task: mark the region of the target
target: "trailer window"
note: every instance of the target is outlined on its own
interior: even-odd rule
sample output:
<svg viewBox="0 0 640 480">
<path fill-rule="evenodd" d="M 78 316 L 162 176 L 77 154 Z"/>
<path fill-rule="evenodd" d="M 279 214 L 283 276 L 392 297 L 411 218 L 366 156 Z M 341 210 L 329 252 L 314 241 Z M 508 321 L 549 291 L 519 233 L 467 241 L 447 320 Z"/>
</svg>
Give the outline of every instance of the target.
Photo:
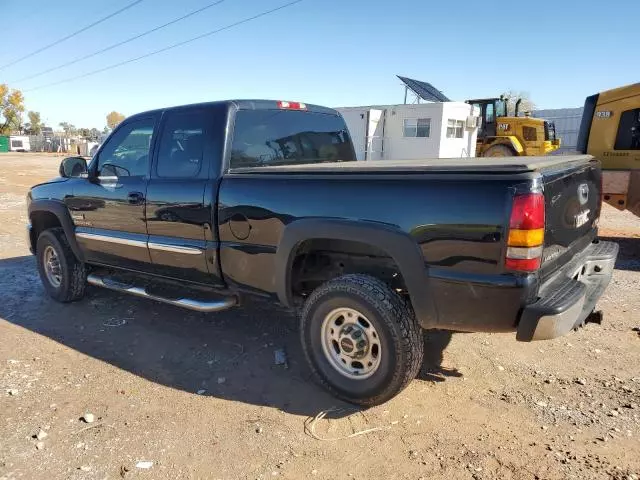
<svg viewBox="0 0 640 480">
<path fill-rule="evenodd" d="M 447 138 L 463 138 L 464 134 L 464 129 L 465 121 L 460 120 L 449 119 L 447 123 Z"/>
<path fill-rule="evenodd" d="M 230 163 L 230 168 L 244 168 L 277 165 L 290 165 L 331 162 L 356 161 L 351 141 L 343 119 L 338 115 L 303 111 L 283 110 L 239 110 L 236 115 Z"/>
<path fill-rule="evenodd" d="M 23 144 L 22 140 L 11 140 L 11 147 L 14 148 L 23 148 Z"/>
<path fill-rule="evenodd" d="M 640 150 L 640 108 L 632 110 L 627 110 L 621 114 L 614 149 L 617 150 Z"/>
<path fill-rule="evenodd" d="M 404 137 L 421 137 L 426 138 L 430 137 L 430 126 L 431 118 L 421 118 L 419 119 L 404 119 Z"/>
</svg>

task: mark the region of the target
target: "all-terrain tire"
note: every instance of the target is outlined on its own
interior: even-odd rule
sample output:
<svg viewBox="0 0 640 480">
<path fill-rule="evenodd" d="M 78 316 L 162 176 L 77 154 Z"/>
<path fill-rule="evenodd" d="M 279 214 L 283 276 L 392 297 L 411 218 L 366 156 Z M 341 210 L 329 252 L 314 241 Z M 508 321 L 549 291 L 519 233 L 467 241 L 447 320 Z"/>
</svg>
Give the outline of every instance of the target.
<svg viewBox="0 0 640 480">
<path fill-rule="evenodd" d="M 301 341 L 308 364 L 320 383 L 335 396 L 352 403 L 364 406 L 374 406 L 386 402 L 404 389 L 416 376 L 421 366 L 423 355 L 423 341 L 422 332 L 411 309 L 403 299 L 385 283 L 371 276 L 360 274 L 348 274 L 329 281 L 314 290 L 307 300 L 301 313 L 300 326 Z M 380 342 L 380 360 L 376 371 L 366 378 L 355 378 L 344 375 L 334 366 L 323 348 L 322 324 L 331 312 L 342 308 L 352 309 L 362 314 L 374 327 Z"/>
<path fill-rule="evenodd" d="M 65 303 L 75 301 L 81 299 L 84 295 L 87 274 L 85 265 L 77 259 L 71 248 L 62 228 L 53 228 L 43 231 L 39 236 L 36 249 L 37 265 L 40 277 L 44 287 L 47 292 L 54 300 Z M 52 284 L 45 272 L 45 266 L 44 255 L 45 251 L 48 247 L 53 248 L 59 265 L 59 274 L 60 278 L 59 285 Z"/>
</svg>

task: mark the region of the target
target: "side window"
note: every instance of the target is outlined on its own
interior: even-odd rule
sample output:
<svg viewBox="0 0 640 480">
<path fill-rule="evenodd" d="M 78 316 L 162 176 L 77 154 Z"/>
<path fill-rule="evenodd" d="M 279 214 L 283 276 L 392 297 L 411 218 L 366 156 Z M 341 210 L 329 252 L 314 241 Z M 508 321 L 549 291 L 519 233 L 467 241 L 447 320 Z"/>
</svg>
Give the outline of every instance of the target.
<svg viewBox="0 0 640 480">
<path fill-rule="evenodd" d="M 404 137 L 424 137 L 422 138 L 430 137 L 430 118 L 420 118 L 416 119 L 404 119 L 403 133 Z"/>
<path fill-rule="evenodd" d="M 179 112 L 169 113 L 161 134 L 157 165 L 157 173 L 158 177 L 181 178 L 198 177 L 202 167 L 205 139 L 208 116 L 206 111 L 193 111 L 191 112 Z"/>
<path fill-rule="evenodd" d="M 465 122 L 461 120 L 448 119 L 447 125 L 446 136 L 448 138 L 464 138 L 464 132 Z"/>
<path fill-rule="evenodd" d="M 617 150 L 640 150 L 640 108 L 637 109 L 625 111 L 621 114 L 617 134 L 614 149 Z"/>
<path fill-rule="evenodd" d="M 495 120 L 494 104 L 490 103 L 489 102 L 486 106 L 486 123 L 493 123 Z"/>
<path fill-rule="evenodd" d="M 403 124 L 404 137 L 416 137 L 417 135 L 417 120 L 415 119 L 404 119 Z"/>
<path fill-rule="evenodd" d="M 523 136 L 525 141 L 537 141 L 537 131 L 535 127 L 523 126 Z"/>
<path fill-rule="evenodd" d="M 144 176 L 148 173 L 150 147 L 155 123 L 152 117 L 133 121 L 124 125 L 108 140 L 99 154 L 97 167 L 99 176 L 115 176 L 119 177 L 134 176 Z"/>
</svg>

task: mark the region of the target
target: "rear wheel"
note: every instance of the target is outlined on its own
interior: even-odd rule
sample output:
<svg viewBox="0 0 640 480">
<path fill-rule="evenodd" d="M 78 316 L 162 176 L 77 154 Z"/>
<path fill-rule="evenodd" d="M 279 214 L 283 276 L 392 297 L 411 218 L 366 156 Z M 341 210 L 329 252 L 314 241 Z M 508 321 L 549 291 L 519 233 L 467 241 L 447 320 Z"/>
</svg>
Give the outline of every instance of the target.
<svg viewBox="0 0 640 480">
<path fill-rule="evenodd" d="M 517 154 L 512 148 L 505 145 L 494 145 L 487 149 L 483 155 L 485 157 L 500 157 L 517 156 Z"/>
<path fill-rule="evenodd" d="M 84 264 L 77 259 L 70 247 L 64 232 L 60 227 L 43 231 L 38 238 L 36 251 L 38 270 L 44 287 L 52 298 L 60 302 L 69 302 L 77 300 L 83 297 L 86 283 L 86 270 Z"/>
<path fill-rule="evenodd" d="M 321 383 L 336 396 L 350 402 L 366 406 L 378 405 L 387 401 L 404 389 L 417 374 L 422 361 L 423 351 L 422 334 L 412 312 L 403 299 L 383 282 L 370 276 L 354 274 L 343 276 L 325 283 L 312 293 L 305 304 L 301 318 L 301 338 L 306 358 L 312 370 Z"/>
</svg>

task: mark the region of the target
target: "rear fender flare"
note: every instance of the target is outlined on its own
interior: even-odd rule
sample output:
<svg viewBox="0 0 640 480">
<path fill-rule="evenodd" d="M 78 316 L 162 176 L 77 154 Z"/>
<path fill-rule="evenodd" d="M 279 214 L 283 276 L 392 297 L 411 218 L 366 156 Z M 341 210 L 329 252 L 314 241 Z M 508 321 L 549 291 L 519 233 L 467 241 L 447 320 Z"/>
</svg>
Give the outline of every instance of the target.
<svg viewBox="0 0 640 480">
<path fill-rule="evenodd" d="M 291 276 L 293 263 L 298 246 L 306 240 L 321 239 L 330 239 L 354 241 L 366 243 L 387 253 L 398 266 L 405 282 L 416 317 L 423 328 L 431 328 L 437 325 L 437 313 L 434 300 L 430 294 L 429 279 L 422 253 L 415 239 L 406 233 L 387 225 L 334 219 L 300 219 L 286 226 L 276 252 L 275 265 L 275 282 L 276 292 L 281 303 L 292 308 L 294 304 L 291 286 Z"/>
<path fill-rule="evenodd" d="M 68 210 L 65 204 L 57 200 L 41 199 L 43 200 L 33 200 L 28 208 L 29 220 L 31 223 L 32 215 L 37 212 L 48 212 L 54 214 L 57 218 L 66 236 L 72 250 L 77 259 L 82 262 L 84 261 L 84 257 L 76 239 L 75 232 L 75 227 Z"/>
</svg>

